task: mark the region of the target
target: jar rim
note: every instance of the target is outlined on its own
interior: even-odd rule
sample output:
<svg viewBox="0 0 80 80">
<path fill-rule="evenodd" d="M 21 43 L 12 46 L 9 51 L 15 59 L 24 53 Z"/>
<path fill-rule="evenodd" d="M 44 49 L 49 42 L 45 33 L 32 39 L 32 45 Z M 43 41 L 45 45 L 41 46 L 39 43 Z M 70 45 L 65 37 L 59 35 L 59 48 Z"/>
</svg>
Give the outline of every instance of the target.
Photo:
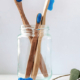
<svg viewBox="0 0 80 80">
<path fill-rule="evenodd" d="M 21 25 L 21 29 L 33 29 L 34 30 L 36 25 Z M 47 29 L 49 30 L 49 26 L 45 25 L 41 25 L 40 24 L 41 28 L 40 27 L 37 29 L 35 30 Z"/>
</svg>

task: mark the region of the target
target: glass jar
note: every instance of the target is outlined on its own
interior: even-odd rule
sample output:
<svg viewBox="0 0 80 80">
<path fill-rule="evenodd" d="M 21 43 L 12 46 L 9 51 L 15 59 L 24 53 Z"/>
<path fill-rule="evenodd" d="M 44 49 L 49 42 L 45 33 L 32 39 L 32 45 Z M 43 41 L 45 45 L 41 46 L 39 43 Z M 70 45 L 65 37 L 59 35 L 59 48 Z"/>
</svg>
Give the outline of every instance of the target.
<svg viewBox="0 0 80 80">
<path fill-rule="evenodd" d="M 49 33 L 49 27 L 45 26 L 38 26 L 41 28 L 35 29 L 35 26 L 26 26 L 22 25 L 21 28 L 21 35 L 18 36 L 18 78 L 25 78 L 23 79 L 30 77 L 34 79 L 32 80 L 48 80 L 50 79 L 52 75 L 51 60 L 51 37 Z"/>
</svg>

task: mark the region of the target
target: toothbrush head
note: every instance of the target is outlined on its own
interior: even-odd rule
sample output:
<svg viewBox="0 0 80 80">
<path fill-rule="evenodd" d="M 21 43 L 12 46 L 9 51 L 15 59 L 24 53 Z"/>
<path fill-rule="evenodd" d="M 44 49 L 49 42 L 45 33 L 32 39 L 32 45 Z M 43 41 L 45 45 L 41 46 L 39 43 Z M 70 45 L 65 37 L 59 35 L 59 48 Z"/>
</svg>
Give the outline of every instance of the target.
<svg viewBox="0 0 80 80">
<path fill-rule="evenodd" d="M 23 0 L 16 0 L 17 2 L 21 2 Z"/>
<path fill-rule="evenodd" d="M 34 80 L 31 78 L 20 78 L 17 80 Z"/>
<path fill-rule="evenodd" d="M 49 7 L 48 5 L 48 10 L 50 10 L 50 12 L 53 8 L 53 4 L 55 1 L 54 0 L 50 0 Z"/>
<path fill-rule="evenodd" d="M 41 22 L 42 14 L 40 12 L 37 16 L 37 23 L 39 24 Z"/>
<path fill-rule="evenodd" d="M 18 78 L 18 80 L 23 80 L 23 78 Z"/>
</svg>

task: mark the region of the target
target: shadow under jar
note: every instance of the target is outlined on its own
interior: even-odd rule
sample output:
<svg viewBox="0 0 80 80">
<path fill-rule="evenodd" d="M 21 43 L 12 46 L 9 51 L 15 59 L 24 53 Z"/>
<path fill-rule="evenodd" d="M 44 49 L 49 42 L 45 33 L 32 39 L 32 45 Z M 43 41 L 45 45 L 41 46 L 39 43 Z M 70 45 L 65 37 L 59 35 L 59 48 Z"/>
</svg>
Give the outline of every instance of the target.
<svg viewBox="0 0 80 80">
<path fill-rule="evenodd" d="M 35 26 L 28 26 L 28 25 L 26 26 L 22 25 L 21 28 L 21 33 L 18 37 L 18 78 L 26 78 L 30 77 L 34 79 L 32 80 L 50 80 L 51 76 L 52 76 L 51 59 L 51 37 L 49 33 L 49 27 L 41 25 L 39 27 L 41 28 L 35 29 Z"/>
</svg>

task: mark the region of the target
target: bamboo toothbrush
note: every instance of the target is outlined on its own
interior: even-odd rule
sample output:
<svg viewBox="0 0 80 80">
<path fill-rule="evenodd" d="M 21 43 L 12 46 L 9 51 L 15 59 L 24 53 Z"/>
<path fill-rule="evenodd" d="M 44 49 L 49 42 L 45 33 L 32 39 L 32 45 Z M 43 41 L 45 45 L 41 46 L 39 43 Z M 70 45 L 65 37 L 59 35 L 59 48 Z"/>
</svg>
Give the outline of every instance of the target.
<svg viewBox="0 0 80 80">
<path fill-rule="evenodd" d="M 25 25 L 29 25 L 29 23 L 25 16 L 22 6 L 22 0 L 14 0 L 15 3 L 18 9 L 22 19 L 23 24 Z"/>
<path fill-rule="evenodd" d="M 28 20 L 27 20 L 23 10 L 22 4 L 22 0 L 14 0 L 15 3 L 19 11 L 23 24 L 26 28 L 27 24 L 29 28 L 30 27 L 29 24 Z M 31 41 L 32 37 L 29 37 L 31 43 Z M 32 30 L 27 30 L 30 31 Z"/>
<path fill-rule="evenodd" d="M 38 17 L 39 15 L 39 17 L 36 22 L 35 31 L 34 33 L 35 35 L 32 40 L 31 43 L 31 48 L 29 57 L 27 66 L 26 71 L 25 78 L 26 78 L 30 77 L 31 71 L 33 67 L 34 57 L 35 52 L 36 50 L 38 38 L 38 34 L 37 30 L 39 26 L 41 21 L 42 15 L 40 13 L 36 16 Z"/>
<path fill-rule="evenodd" d="M 42 56 L 41 54 L 40 56 L 40 66 L 39 66 L 42 74 L 43 74 L 44 77 L 48 77 L 48 73 L 47 70 L 46 65 Z"/>
<path fill-rule="evenodd" d="M 41 32 L 40 30 L 39 35 L 38 41 L 37 48 L 35 56 L 34 64 L 32 73 L 31 78 L 32 76 L 33 80 L 35 80 L 35 79 L 37 75 L 40 61 L 40 56 L 41 46 L 41 42 L 43 35 L 44 34 L 40 34 Z M 52 9 L 54 1 L 55 0 L 46 0 L 43 12 L 42 17 L 42 25 L 45 25 L 45 21 L 47 10 L 48 8 L 48 10 L 52 10 L 53 8 Z M 42 28 L 44 26 L 39 27 Z M 46 73 L 45 72 L 45 74 L 46 74 Z"/>
</svg>

